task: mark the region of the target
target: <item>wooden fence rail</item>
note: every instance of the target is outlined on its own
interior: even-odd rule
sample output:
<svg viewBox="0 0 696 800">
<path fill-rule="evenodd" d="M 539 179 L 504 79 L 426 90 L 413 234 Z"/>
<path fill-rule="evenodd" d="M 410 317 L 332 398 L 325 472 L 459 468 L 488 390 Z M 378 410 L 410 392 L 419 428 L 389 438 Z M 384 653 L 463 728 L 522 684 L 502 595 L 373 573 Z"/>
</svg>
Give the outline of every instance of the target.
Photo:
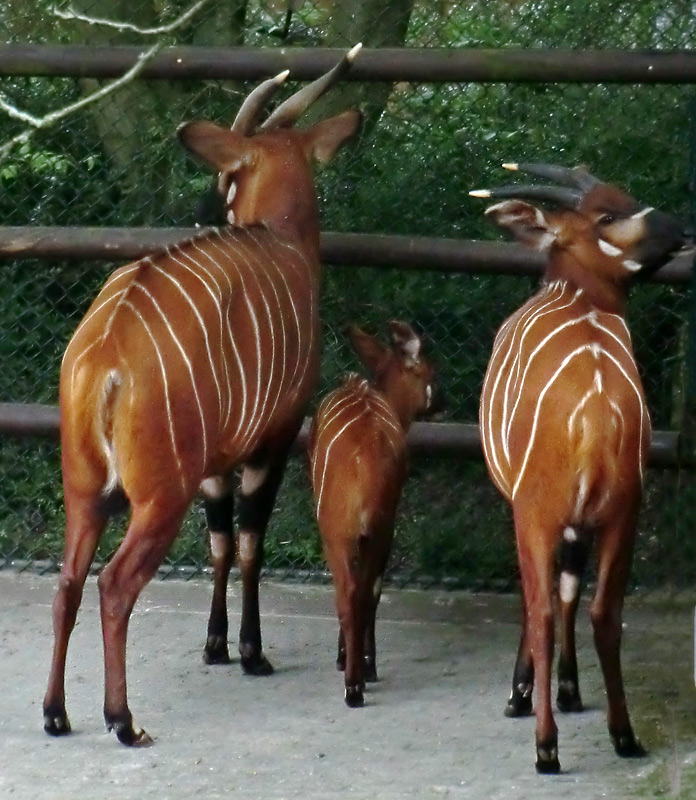
<svg viewBox="0 0 696 800">
<path fill-rule="evenodd" d="M 345 265 L 452 272 L 531 276 L 541 275 L 545 262 L 545 256 L 515 244 L 427 237 L 325 232 L 321 239 L 321 258 L 328 265 Z M 0 259 L 31 258 L 46 259 L 120 261 L 132 260 L 202 232 L 194 228 L 129 228 L 0 226 Z M 682 254 L 658 271 L 651 279 L 662 283 L 685 284 L 690 281 L 692 255 Z"/>
<path fill-rule="evenodd" d="M 431 48 L 365 48 L 345 79 L 352 81 L 473 82 L 537 82 L 668 83 L 679 84 L 696 82 L 696 51 L 630 51 L 610 50 Z M 323 73 L 335 63 L 343 51 L 330 48 L 287 48 L 203 47 L 166 47 L 143 69 L 142 77 L 152 79 L 218 79 L 255 80 L 289 68 L 294 79 L 309 80 Z M 26 76 L 116 78 L 132 67 L 143 48 L 137 46 L 23 45 L 0 45 L 0 76 Z"/>
</svg>

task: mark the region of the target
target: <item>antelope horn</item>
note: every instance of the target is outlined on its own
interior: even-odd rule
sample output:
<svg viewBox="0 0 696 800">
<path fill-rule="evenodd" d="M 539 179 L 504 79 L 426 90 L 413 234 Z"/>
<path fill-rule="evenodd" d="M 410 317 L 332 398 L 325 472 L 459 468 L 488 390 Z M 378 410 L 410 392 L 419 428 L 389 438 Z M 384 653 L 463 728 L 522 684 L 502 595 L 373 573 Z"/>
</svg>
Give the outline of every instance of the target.
<svg viewBox="0 0 696 800">
<path fill-rule="evenodd" d="M 533 176 L 576 187 L 585 192 L 602 182 L 593 176 L 582 166 L 572 168 L 556 165 L 533 163 L 506 163 L 502 165 L 505 169 L 524 172 Z"/>
<path fill-rule="evenodd" d="M 583 198 L 583 193 L 576 189 L 538 185 L 511 185 L 489 190 L 475 190 L 468 192 L 471 196 L 483 198 L 498 199 L 530 199 L 550 202 L 571 209 L 576 209 Z"/>
<path fill-rule="evenodd" d="M 267 79 L 256 87 L 247 97 L 240 108 L 230 129 L 243 135 L 251 134 L 265 105 L 281 86 L 289 74 L 289 70 L 285 70 L 274 77 Z"/>
<path fill-rule="evenodd" d="M 357 56 L 362 47 L 362 43 L 358 43 L 346 53 L 338 64 L 322 76 L 304 87 L 280 104 L 261 126 L 262 131 L 275 128 L 290 127 L 304 111 L 345 74 Z"/>
</svg>

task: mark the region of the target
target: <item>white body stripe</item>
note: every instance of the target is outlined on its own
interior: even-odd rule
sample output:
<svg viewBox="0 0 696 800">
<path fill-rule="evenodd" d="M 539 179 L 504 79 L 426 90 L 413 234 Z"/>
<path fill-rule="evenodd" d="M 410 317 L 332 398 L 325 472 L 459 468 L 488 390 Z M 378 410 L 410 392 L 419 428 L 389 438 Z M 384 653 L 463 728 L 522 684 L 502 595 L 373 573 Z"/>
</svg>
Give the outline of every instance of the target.
<svg viewBox="0 0 696 800">
<path fill-rule="evenodd" d="M 209 460 L 223 455 L 231 464 L 256 450 L 271 424 L 283 425 L 299 417 L 310 393 L 317 366 L 318 265 L 296 244 L 283 240 L 261 226 L 254 229 L 214 230 L 116 271 L 106 283 L 69 343 L 65 357 L 71 358 L 65 391 L 75 392 L 89 381 L 77 382 L 83 366 L 102 365 L 106 346 L 111 360 L 103 364 L 119 373 L 126 402 L 134 413 L 138 393 L 148 381 L 146 374 L 155 371 L 161 376 L 161 388 L 151 390 L 163 392 L 172 452 L 182 482 L 184 473 L 181 445 L 186 440 L 186 464 L 192 463 L 192 446 L 199 455 L 199 479 L 205 477 Z M 151 349 L 124 344 L 134 323 L 133 316 L 146 332 Z M 173 407 L 192 409 L 179 418 Z M 189 413 L 193 413 L 199 430 L 192 429 Z M 109 469 L 109 485 L 119 478 Z M 189 389 L 181 389 L 184 375 Z M 173 404 L 174 382 L 178 393 Z"/>
<path fill-rule="evenodd" d="M 648 413 L 626 323 L 620 316 L 594 308 L 582 292 L 560 281 L 546 285 L 503 324 L 496 338 L 483 386 L 480 413 L 482 441 L 486 461 L 493 481 L 509 500 L 514 500 L 536 458 L 537 440 L 547 414 L 567 414 L 564 426 L 567 443 L 559 442 L 557 447 L 572 450 L 572 443 L 592 430 L 586 429 L 589 404 L 598 402 L 606 408 L 601 421 L 613 432 L 611 446 L 621 450 L 627 446 L 629 431 L 637 443 L 634 459 L 637 473 L 642 478 L 650 429 Z M 591 488 L 588 475 L 578 471 L 575 498 L 567 524 L 576 524 L 581 516 Z M 576 384 L 571 394 L 564 389 L 572 368 L 573 381 L 586 380 L 586 386 L 580 393 Z"/>
<path fill-rule="evenodd" d="M 315 424 L 320 445 L 315 447 L 310 454 L 310 471 L 315 497 L 315 513 L 318 520 L 321 513 L 327 470 L 331 462 L 333 448 L 356 423 L 371 418 L 373 426 L 385 434 L 385 439 L 394 457 L 398 458 L 404 447 L 405 433 L 390 404 L 379 391 L 370 385 L 367 380 L 351 375 L 342 386 L 325 397 L 316 413 Z"/>
</svg>

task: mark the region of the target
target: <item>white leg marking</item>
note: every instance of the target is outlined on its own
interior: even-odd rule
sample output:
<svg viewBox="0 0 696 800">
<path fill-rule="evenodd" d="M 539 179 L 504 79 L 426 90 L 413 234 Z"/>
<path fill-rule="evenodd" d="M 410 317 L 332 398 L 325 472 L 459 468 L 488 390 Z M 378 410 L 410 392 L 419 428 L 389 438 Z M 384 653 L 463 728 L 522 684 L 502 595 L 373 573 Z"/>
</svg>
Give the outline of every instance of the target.
<svg viewBox="0 0 696 800">
<path fill-rule="evenodd" d="M 569 526 L 564 529 L 563 536 L 564 540 L 569 543 L 575 542 L 578 538 L 576 530 L 572 527 Z"/>
<path fill-rule="evenodd" d="M 218 500 L 230 493 L 230 485 L 228 480 L 221 476 L 213 476 L 203 480 L 200 485 L 200 490 L 204 497 L 211 500 Z"/>
<path fill-rule="evenodd" d="M 563 571 L 560 576 L 559 591 L 560 599 L 565 603 L 570 603 L 575 599 L 578 591 L 579 581 L 577 576 L 567 571 Z"/>
<path fill-rule="evenodd" d="M 210 534 L 210 545 L 212 558 L 217 561 L 225 557 L 230 550 L 233 538 L 225 534 L 211 531 Z"/>
<path fill-rule="evenodd" d="M 242 494 L 248 496 L 254 493 L 259 487 L 263 485 L 268 473 L 268 467 L 255 468 L 250 466 L 245 466 L 242 471 L 241 490 Z"/>
<path fill-rule="evenodd" d="M 240 531 L 238 537 L 238 552 L 240 561 L 249 561 L 253 560 L 257 548 L 258 536 L 257 534 L 245 531 Z"/>
</svg>

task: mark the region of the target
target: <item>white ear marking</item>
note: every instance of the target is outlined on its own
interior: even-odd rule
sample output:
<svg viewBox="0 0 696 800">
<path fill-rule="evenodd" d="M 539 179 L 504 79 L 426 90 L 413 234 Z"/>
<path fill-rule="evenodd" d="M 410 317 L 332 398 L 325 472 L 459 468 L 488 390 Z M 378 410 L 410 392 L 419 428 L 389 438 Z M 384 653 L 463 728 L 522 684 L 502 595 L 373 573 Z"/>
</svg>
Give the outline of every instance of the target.
<svg viewBox="0 0 696 800">
<path fill-rule="evenodd" d="M 601 251 L 606 255 L 615 257 L 622 253 L 621 249 L 604 240 L 600 238 L 598 241 L 598 245 Z"/>
<path fill-rule="evenodd" d="M 231 204 L 236 194 L 237 188 L 236 182 L 233 180 L 230 184 L 226 198 L 226 202 L 228 205 Z"/>
<path fill-rule="evenodd" d="M 556 234 L 550 231 L 546 231 L 542 236 L 537 244 L 536 249 L 542 252 L 550 248 L 550 247 L 556 239 Z"/>
</svg>

